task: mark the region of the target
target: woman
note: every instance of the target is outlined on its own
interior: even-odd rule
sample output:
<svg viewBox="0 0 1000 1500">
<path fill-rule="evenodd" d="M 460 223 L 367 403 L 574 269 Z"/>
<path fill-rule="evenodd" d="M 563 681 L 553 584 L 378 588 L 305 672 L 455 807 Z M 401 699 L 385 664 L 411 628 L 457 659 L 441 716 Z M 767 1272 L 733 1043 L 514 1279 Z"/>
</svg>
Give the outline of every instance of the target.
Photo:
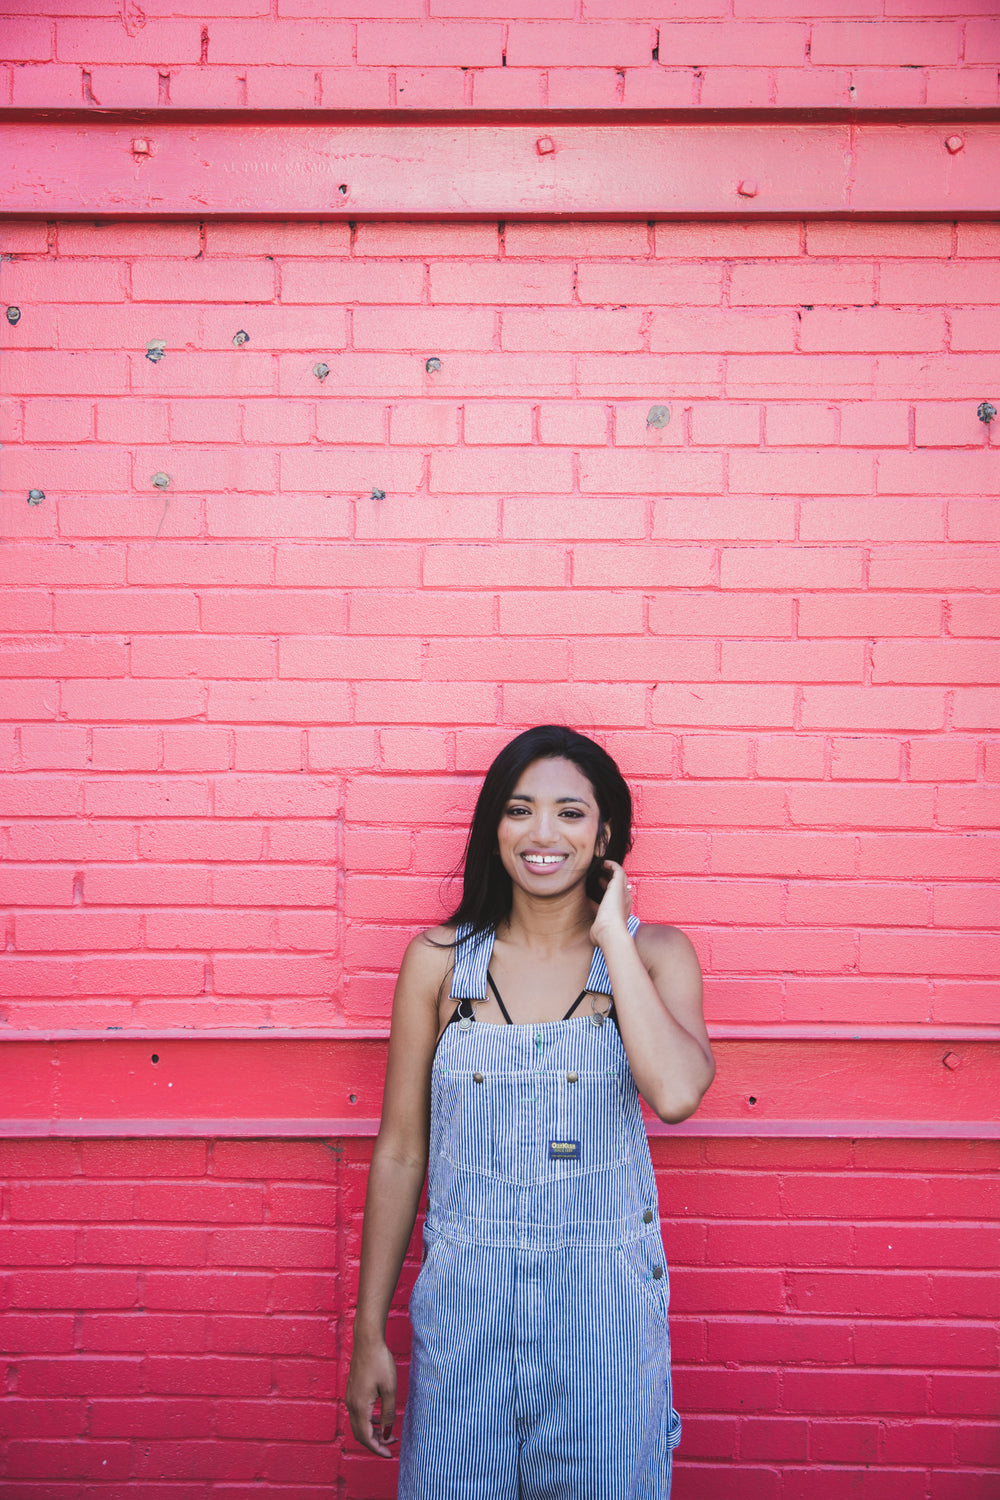
<svg viewBox="0 0 1000 1500">
<path fill-rule="evenodd" d="M 661 1120 L 681 1121 L 694 1111 L 713 1078 L 714 1066 L 702 1012 L 700 970 L 690 942 L 677 928 L 638 924 L 621 862 L 631 845 L 631 796 L 616 764 L 599 745 L 566 727 L 542 726 L 518 735 L 493 762 L 480 792 L 467 844 L 462 901 L 448 924 L 415 937 L 404 956 L 395 995 L 382 1121 L 368 1181 L 353 1357 L 346 1395 L 353 1433 L 371 1452 L 388 1457 L 396 1406 L 396 1369 L 385 1341 L 386 1321 L 429 1165 L 423 1265 L 409 1302 L 414 1338 L 400 1462 L 400 1500 L 666 1500 L 680 1422 L 671 1405 L 666 1277 L 653 1174 L 635 1086 Z"/>
</svg>

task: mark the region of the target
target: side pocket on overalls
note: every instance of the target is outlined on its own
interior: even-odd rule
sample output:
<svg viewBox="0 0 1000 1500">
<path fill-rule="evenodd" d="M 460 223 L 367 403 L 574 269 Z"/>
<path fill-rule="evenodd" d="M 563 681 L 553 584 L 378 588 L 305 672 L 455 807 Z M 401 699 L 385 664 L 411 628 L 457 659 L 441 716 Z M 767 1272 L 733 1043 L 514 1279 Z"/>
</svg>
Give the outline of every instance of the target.
<svg viewBox="0 0 1000 1500">
<path fill-rule="evenodd" d="M 425 1232 L 423 1242 L 423 1257 L 421 1266 L 411 1292 L 408 1305 L 411 1314 L 428 1289 L 428 1285 L 433 1279 L 433 1263 L 443 1242 L 439 1235 L 429 1235 Z"/>
<path fill-rule="evenodd" d="M 627 1278 L 641 1288 L 649 1304 L 666 1322 L 669 1302 L 669 1275 L 660 1235 L 648 1235 L 625 1243 L 617 1247 L 615 1255 Z"/>
</svg>

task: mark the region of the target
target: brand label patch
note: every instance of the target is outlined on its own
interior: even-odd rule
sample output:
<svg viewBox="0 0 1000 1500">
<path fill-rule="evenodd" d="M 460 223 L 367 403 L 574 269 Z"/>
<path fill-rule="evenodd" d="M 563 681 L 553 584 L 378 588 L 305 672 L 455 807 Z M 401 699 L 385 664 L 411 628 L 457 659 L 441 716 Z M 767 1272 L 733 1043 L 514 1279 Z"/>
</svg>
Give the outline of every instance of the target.
<svg viewBox="0 0 1000 1500">
<path fill-rule="evenodd" d="M 569 1140 L 550 1140 L 548 1153 L 549 1159 L 569 1160 L 579 1160 L 581 1156 L 581 1147 L 579 1141 Z"/>
</svg>

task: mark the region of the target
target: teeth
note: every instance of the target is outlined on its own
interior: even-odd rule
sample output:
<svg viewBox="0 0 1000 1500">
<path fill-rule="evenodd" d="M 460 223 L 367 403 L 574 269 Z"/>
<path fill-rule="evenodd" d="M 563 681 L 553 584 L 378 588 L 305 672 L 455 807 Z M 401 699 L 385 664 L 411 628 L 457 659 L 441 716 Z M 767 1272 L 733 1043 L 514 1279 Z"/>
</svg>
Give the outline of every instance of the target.
<svg viewBox="0 0 1000 1500">
<path fill-rule="evenodd" d="M 553 865 L 562 863 L 565 857 L 561 855 L 548 856 L 534 855 L 523 856 L 525 861 L 530 864 Z"/>
</svg>

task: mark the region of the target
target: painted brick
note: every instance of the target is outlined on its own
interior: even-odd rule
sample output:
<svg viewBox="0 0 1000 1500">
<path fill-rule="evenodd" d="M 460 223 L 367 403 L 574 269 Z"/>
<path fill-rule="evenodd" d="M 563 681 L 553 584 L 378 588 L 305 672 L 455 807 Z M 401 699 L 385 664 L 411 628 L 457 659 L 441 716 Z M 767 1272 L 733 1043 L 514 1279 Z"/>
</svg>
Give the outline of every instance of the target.
<svg viewBox="0 0 1000 1500">
<path fill-rule="evenodd" d="M 844 350 L 901 351 L 919 349 L 931 351 L 943 347 L 945 332 L 943 315 L 933 311 L 907 312 L 884 308 L 838 309 L 806 312 L 800 327 L 801 347 L 804 351 L 827 350 Z"/>
<path fill-rule="evenodd" d="M 824 766 L 824 743 L 820 738 L 799 736 L 764 736 L 758 737 L 756 745 L 756 769 L 758 776 L 769 778 L 775 777 L 812 780 L 822 778 Z"/>
<path fill-rule="evenodd" d="M 536 69 L 520 69 L 488 68 L 472 73 L 473 100 L 476 107 L 489 109 L 520 108 L 538 109 L 543 103 L 543 71 Z M 472 5 L 475 0 L 459 0 L 460 5 Z"/>
<path fill-rule="evenodd" d="M 606 409 L 596 405 L 546 402 L 539 408 L 539 438 L 542 443 L 562 444 L 572 446 L 582 445 L 587 446 L 604 444 L 607 438 L 608 419 Z"/>
<path fill-rule="evenodd" d="M 759 407 L 715 402 L 710 404 L 696 404 L 691 411 L 691 439 L 692 443 L 712 446 L 756 444 L 761 440 L 761 423 Z"/>
<path fill-rule="evenodd" d="M 831 747 L 831 774 L 835 780 L 898 780 L 900 773 L 900 746 L 895 740 L 855 737 L 834 738 Z"/>
<path fill-rule="evenodd" d="M 339 444 L 343 443 L 378 444 L 385 442 L 385 409 L 382 403 L 370 402 L 322 401 L 316 407 L 316 429 L 319 440 L 324 443 Z"/>
<path fill-rule="evenodd" d="M 436 591 L 430 588 L 424 593 L 402 592 L 387 594 L 382 598 L 365 594 L 355 596 L 351 603 L 351 630 L 360 634 L 378 634 L 401 635 L 404 629 L 417 632 L 422 636 L 452 635 L 459 624 L 466 630 L 477 635 L 488 634 L 492 628 L 494 609 L 492 595 Z"/>
<path fill-rule="evenodd" d="M 532 634 L 552 632 L 564 635 L 615 635 L 638 634 L 641 629 L 641 597 L 624 593 L 609 596 L 597 591 L 581 589 L 566 593 L 543 590 L 532 592 L 508 592 L 501 595 L 499 603 L 499 624 L 502 633 Z"/>
<path fill-rule="evenodd" d="M 792 823 L 808 826 L 836 826 L 840 820 L 835 814 L 835 805 L 845 814 L 850 813 L 853 827 L 921 827 L 926 825 L 933 799 L 932 788 L 899 784 L 874 787 L 860 785 L 852 786 L 842 782 L 838 786 L 813 784 L 790 787 L 789 792 L 789 806 Z"/>
<path fill-rule="evenodd" d="M 459 434 L 459 410 L 452 404 L 426 402 L 419 404 L 406 404 L 392 407 L 390 418 L 390 429 L 391 441 L 398 444 L 445 445 L 457 443 Z"/>
<path fill-rule="evenodd" d="M 230 302 L 236 300 L 247 303 L 270 302 L 274 296 L 274 275 L 272 267 L 267 262 L 228 260 L 223 264 L 203 259 L 194 265 L 172 260 L 145 258 L 135 262 L 132 268 L 132 295 L 137 300 L 155 302 Z"/>
<path fill-rule="evenodd" d="M 839 306 L 874 302 L 874 265 L 870 262 L 847 261 L 823 263 L 815 260 L 796 263 L 752 261 L 734 265 L 730 283 L 730 300 L 733 305 L 757 305 L 776 306 L 830 304 Z"/>
<path fill-rule="evenodd" d="M 881 26 L 864 21 L 846 21 L 822 20 L 813 27 L 811 58 L 816 63 L 841 63 L 886 64 L 894 66 L 918 65 L 932 60 L 938 64 L 958 61 L 961 31 L 954 24 L 936 21 L 886 21 Z"/>
<path fill-rule="evenodd" d="M 786 546 L 782 548 L 723 548 L 721 556 L 721 583 L 724 588 L 759 588 L 828 589 L 859 587 L 862 579 L 863 555 L 859 549 Z"/>
<path fill-rule="evenodd" d="M 614 412 L 614 438 L 616 446 L 626 447 L 643 446 L 654 447 L 682 447 L 685 439 L 683 413 L 666 408 L 671 419 L 665 427 L 653 427 L 649 421 L 650 408 L 646 402 L 635 405 L 629 404 L 616 405 Z"/>
<path fill-rule="evenodd" d="M 824 594 L 804 594 L 798 602 L 799 631 L 802 636 L 851 636 L 884 637 L 926 636 L 939 633 L 942 608 L 938 599 L 923 595 L 897 592 L 885 595 L 828 593 Z"/>
<path fill-rule="evenodd" d="M 599 22 L 588 24 L 555 21 L 543 22 L 523 21 L 519 19 L 510 25 L 505 53 L 508 65 L 514 67 L 550 67 L 554 64 L 573 69 L 594 64 L 617 67 L 643 65 L 649 62 L 652 39 L 649 25 L 624 22 Z"/>
<path fill-rule="evenodd" d="M 567 493 L 573 488 L 571 459 L 568 454 L 543 449 L 510 447 L 499 454 L 480 454 L 465 450 L 444 451 L 431 454 L 430 483 L 432 491 L 446 494 L 461 493 L 494 493 L 502 490 L 518 493 Z"/>
<path fill-rule="evenodd" d="M 505 262 L 495 261 L 434 262 L 430 269 L 430 299 L 432 303 L 544 304 L 569 303 L 573 297 L 573 271 L 570 265 L 521 260 Z"/>
<path fill-rule="evenodd" d="M 503 313 L 501 341 L 503 349 L 513 351 L 601 351 L 640 350 L 642 344 L 640 311 L 627 307 L 614 309 L 584 308 L 563 309 L 554 308 L 526 311 L 511 308 Z"/>
<path fill-rule="evenodd" d="M 949 535 L 957 541 L 995 541 L 1000 539 L 1000 522 L 997 517 L 997 507 L 992 501 L 980 500 L 953 500 L 948 505 L 948 523 Z"/>
<path fill-rule="evenodd" d="M 799 536 L 804 541 L 825 539 L 832 541 L 873 540 L 896 541 L 938 541 L 944 539 L 945 525 L 944 509 L 940 501 L 860 501 L 842 499 L 835 501 L 808 501 L 802 504 L 800 515 Z"/>
<path fill-rule="evenodd" d="M 899 837 L 886 837 L 875 839 L 863 836 L 859 840 L 859 875 L 874 878 L 899 878 L 905 870 L 914 878 L 985 878 L 989 872 L 990 862 L 997 855 L 990 835 L 962 836 L 937 833 Z M 973 816 L 977 809 L 971 808 Z"/>
<path fill-rule="evenodd" d="M 615 501 L 604 498 L 582 498 L 539 499 L 520 495 L 505 500 L 503 510 L 503 533 L 505 538 L 530 540 L 555 538 L 604 540 L 615 538 L 622 540 L 641 538 L 647 530 L 645 507 L 635 508 L 626 501 Z"/>
<path fill-rule="evenodd" d="M 646 265 L 631 263 L 590 261 L 581 263 L 577 277 L 577 296 L 583 304 L 615 304 L 624 302 L 649 305 L 716 306 L 721 298 L 721 268 L 707 264 L 676 265 L 660 261 Z"/>
<path fill-rule="evenodd" d="M 874 391 L 875 383 L 875 361 L 863 355 L 797 353 L 793 355 L 775 354 L 732 354 L 727 358 L 726 395 L 740 399 L 776 398 L 800 399 L 803 388 L 811 390 L 815 399 L 856 399 Z M 894 373 L 900 369 L 895 359 L 891 365 Z"/>
<path fill-rule="evenodd" d="M 537 639 L 484 640 L 476 637 L 429 641 L 426 657 L 426 676 L 445 681 L 561 681 L 569 675 L 569 645 L 564 641 Z M 594 675 L 585 652 L 581 657 L 581 645 L 573 650 L 577 673 L 585 677 Z M 397 766 L 404 767 L 407 763 L 401 753 L 396 760 Z"/>
<path fill-rule="evenodd" d="M 532 410 L 527 404 L 476 402 L 467 404 L 464 411 L 464 439 L 467 444 L 484 445 L 501 445 L 530 443 L 532 439 Z"/>
<path fill-rule="evenodd" d="M 861 643 L 850 642 L 826 643 L 800 641 L 764 643 L 760 642 L 726 641 L 721 646 L 721 674 L 724 679 L 749 682 L 770 681 L 810 682 L 817 681 L 861 681 L 864 667 Z"/>
<path fill-rule="evenodd" d="M 324 260 L 320 270 L 311 259 L 286 261 L 281 267 L 281 303 L 326 304 L 385 304 L 418 303 L 423 300 L 424 271 L 421 263 L 401 261 L 385 263 L 353 259 L 349 261 Z M 328 319 L 325 314 L 321 325 L 326 329 Z"/>
<path fill-rule="evenodd" d="M 873 730 L 902 729 L 939 730 L 943 728 L 945 708 L 943 690 L 920 688 L 825 686 L 806 688 L 803 693 L 802 726 L 808 729 L 828 728 L 845 730 L 849 728 Z"/>
<path fill-rule="evenodd" d="M 500 66 L 502 50 L 502 30 L 498 24 L 470 22 L 452 23 L 422 20 L 418 22 L 360 21 L 357 28 L 357 61 L 362 64 L 415 65 L 426 64 L 439 67 L 452 63 L 465 67 Z"/>
<path fill-rule="evenodd" d="M 769 405 L 766 410 L 765 421 L 766 442 L 771 446 L 791 446 L 832 444 L 837 441 L 839 422 L 836 408 L 802 403 L 794 405 Z"/>
<path fill-rule="evenodd" d="M 733 635 L 741 638 L 751 636 L 790 636 L 792 628 L 792 601 L 785 596 L 772 594 L 708 594 L 688 593 L 681 595 L 664 592 L 654 596 L 650 604 L 650 628 L 653 632 L 674 635 Z M 706 559 L 705 566 L 709 567 L 711 559 Z"/>
<path fill-rule="evenodd" d="M 929 899 L 926 893 L 918 889 L 902 890 L 889 886 L 877 886 L 848 883 L 835 890 L 827 886 L 808 886 L 799 884 L 790 888 L 786 912 L 789 923 L 817 923 L 827 920 L 849 925 L 889 926 L 926 924 L 928 917 Z"/>
<path fill-rule="evenodd" d="M 922 738 L 911 741 L 908 749 L 909 779 L 916 781 L 969 781 L 975 779 L 977 754 L 976 741 L 954 738 L 938 740 Z"/>
<path fill-rule="evenodd" d="M 580 486 L 585 493 L 638 494 L 658 493 L 665 490 L 693 494 L 711 494 L 723 488 L 723 455 L 669 450 L 607 450 L 582 453 L 580 459 Z"/>
<path fill-rule="evenodd" d="M 900 402 L 865 401 L 857 403 L 846 403 L 840 407 L 840 439 L 842 443 L 856 447 L 871 446 L 875 447 L 904 446 L 908 443 L 908 407 Z"/>
</svg>

